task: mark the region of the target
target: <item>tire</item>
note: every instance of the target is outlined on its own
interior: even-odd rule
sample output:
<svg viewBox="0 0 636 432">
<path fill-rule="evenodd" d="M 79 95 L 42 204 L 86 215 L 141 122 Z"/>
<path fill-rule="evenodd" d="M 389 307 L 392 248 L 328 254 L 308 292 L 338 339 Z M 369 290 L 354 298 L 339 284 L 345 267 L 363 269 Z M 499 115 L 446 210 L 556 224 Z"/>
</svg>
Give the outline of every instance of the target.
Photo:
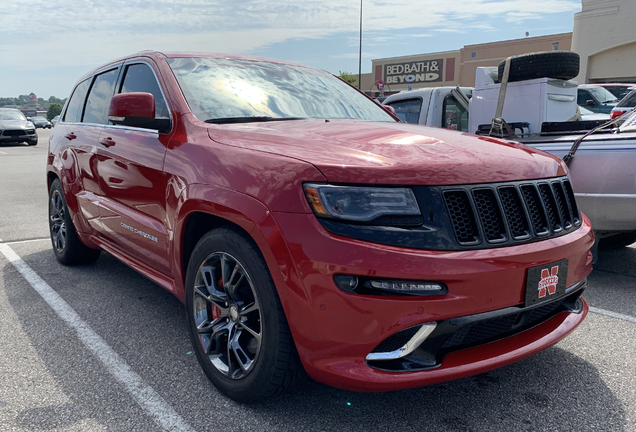
<svg viewBox="0 0 636 432">
<path fill-rule="evenodd" d="M 194 249 L 188 266 L 186 278 L 186 315 L 188 330 L 197 359 L 208 378 L 226 396 L 241 402 L 258 402 L 301 387 L 308 379 L 298 356 L 282 306 L 267 266 L 257 247 L 250 238 L 231 228 L 219 228 L 204 235 Z"/>
<path fill-rule="evenodd" d="M 83 244 L 77 235 L 76 231 L 69 213 L 64 194 L 60 181 L 56 178 L 51 185 L 49 193 L 49 222 L 50 234 L 54 253 L 58 261 L 65 265 L 83 264 L 93 262 L 100 256 L 100 250 L 90 248 Z"/>
<path fill-rule="evenodd" d="M 625 247 L 632 244 L 636 242 L 636 232 L 628 232 L 626 233 L 618 234 L 607 237 L 600 239 L 599 244 L 599 248 L 606 249 L 617 249 Z"/>
<path fill-rule="evenodd" d="M 38 144 L 38 139 L 33 140 L 27 141 L 27 144 L 30 146 L 34 146 Z"/>
<path fill-rule="evenodd" d="M 567 51 L 544 51 L 511 57 L 509 77 L 508 81 L 511 82 L 541 78 L 546 77 L 567 80 L 574 78 L 579 74 L 580 58 L 579 54 Z M 505 60 L 498 64 L 498 82 L 502 81 L 505 65 Z"/>
</svg>

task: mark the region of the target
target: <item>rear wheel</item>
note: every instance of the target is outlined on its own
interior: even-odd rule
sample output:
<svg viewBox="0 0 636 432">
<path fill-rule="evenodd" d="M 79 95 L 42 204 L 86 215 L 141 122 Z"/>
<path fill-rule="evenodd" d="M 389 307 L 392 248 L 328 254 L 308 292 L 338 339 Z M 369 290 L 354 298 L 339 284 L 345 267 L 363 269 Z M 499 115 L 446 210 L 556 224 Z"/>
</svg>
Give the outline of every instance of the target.
<svg viewBox="0 0 636 432">
<path fill-rule="evenodd" d="M 189 332 L 199 363 L 210 380 L 221 392 L 233 399 L 245 402 L 257 401 L 279 395 L 306 382 L 307 378 L 298 356 L 276 289 L 260 252 L 250 239 L 239 232 L 229 228 L 220 228 L 204 235 L 193 251 L 188 267 L 186 279 L 186 313 Z"/>
<path fill-rule="evenodd" d="M 54 253 L 60 263 L 67 265 L 79 264 L 93 262 L 100 256 L 100 250 L 90 248 L 83 244 L 78 237 L 67 207 L 62 187 L 60 182 L 57 178 L 51 185 L 49 195 L 49 220 L 50 234 Z"/>
</svg>

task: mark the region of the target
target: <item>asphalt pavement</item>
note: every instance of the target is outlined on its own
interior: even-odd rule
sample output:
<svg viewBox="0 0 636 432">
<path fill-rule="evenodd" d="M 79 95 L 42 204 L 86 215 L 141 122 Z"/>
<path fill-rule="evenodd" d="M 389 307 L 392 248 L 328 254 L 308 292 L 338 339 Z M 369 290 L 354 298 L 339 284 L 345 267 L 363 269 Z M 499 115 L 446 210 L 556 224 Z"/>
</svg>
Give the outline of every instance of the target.
<svg viewBox="0 0 636 432">
<path fill-rule="evenodd" d="M 0 431 L 157 431 L 164 430 L 209 431 L 636 431 L 636 245 L 614 251 L 602 251 L 584 296 L 593 308 L 583 325 L 557 345 L 524 361 L 481 375 L 413 390 L 371 394 L 349 393 L 313 382 L 299 392 L 259 405 L 242 405 L 225 398 L 211 385 L 199 367 L 187 337 L 184 307 L 177 299 L 106 253 L 91 265 L 66 267 L 57 263 L 48 238 L 45 166 L 49 131 L 39 129 L 39 145 L 0 145 L 0 358 Z"/>
</svg>

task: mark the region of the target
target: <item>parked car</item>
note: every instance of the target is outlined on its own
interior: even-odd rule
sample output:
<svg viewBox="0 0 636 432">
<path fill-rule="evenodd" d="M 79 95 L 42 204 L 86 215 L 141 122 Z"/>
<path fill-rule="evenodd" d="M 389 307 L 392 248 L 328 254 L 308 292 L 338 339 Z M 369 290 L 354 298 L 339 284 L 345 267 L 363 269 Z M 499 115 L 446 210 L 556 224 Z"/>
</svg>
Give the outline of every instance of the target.
<svg viewBox="0 0 636 432">
<path fill-rule="evenodd" d="M 609 91 L 602 87 L 594 85 L 579 85 L 578 88 L 577 104 L 586 108 L 596 113 L 610 113 L 612 109 L 617 105 L 618 99 Z"/>
<path fill-rule="evenodd" d="M 225 394 L 237 400 L 261 400 L 302 384 L 308 376 L 332 386 L 355 391 L 382 391 L 408 388 L 476 374 L 525 358 L 558 342 L 582 321 L 589 310 L 581 295 L 591 268 L 592 231 L 588 219 L 578 211 L 565 163 L 550 155 L 506 141 L 405 124 L 360 92 L 326 71 L 280 61 L 229 55 L 143 52 L 104 65 L 80 78 L 52 134 L 47 167 L 50 232 L 54 254 L 63 265 L 97 260 L 101 248 L 177 296 L 186 306 L 186 323 L 197 359 L 210 380 Z"/>
<path fill-rule="evenodd" d="M 587 84 L 587 86 L 596 86 L 603 87 L 615 96 L 618 101 L 622 100 L 628 93 L 636 88 L 636 84 L 632 83 L 601 83 L 597 84 Z"/>
<path fill-rule="evenodd" d="M 621 116 L 636 107 L 636 88 L 626 96 L 612 109 L 611 114 L 611 119 L 616 118 Z"/>
<path fill-rule="evenodd" d="M 52 124 L 45 118 L 43 117 L 37 116 L 31 118 L 31 122 L 35 125 L 36 128 L 51 128 Z"/>
<path fill-rule="evenodd" d="M 29 145 L 33 146 L 38 144 L 38 138 L 34 124 L 26 118 L 20 110 L 11 108 L 0 108 L 0 143 L 15 142 L 13 143 L 25 142 Z"/>
<path fill-rule="evenodd" d="M 51 122 L 52 126 L 55 126 L 58 121 L 60 116 L 58 115 L 57 115 L 51 119 Z"/>
<path fill-rule="evenodd" d="M 584 121 L 597 120 L 606 120 L 604 121 L 610 120 L 610 114 L 600 113 L 595 113 L 584 107 L 578 106 L 581 116 L 580 120 Z"/>
</svg>

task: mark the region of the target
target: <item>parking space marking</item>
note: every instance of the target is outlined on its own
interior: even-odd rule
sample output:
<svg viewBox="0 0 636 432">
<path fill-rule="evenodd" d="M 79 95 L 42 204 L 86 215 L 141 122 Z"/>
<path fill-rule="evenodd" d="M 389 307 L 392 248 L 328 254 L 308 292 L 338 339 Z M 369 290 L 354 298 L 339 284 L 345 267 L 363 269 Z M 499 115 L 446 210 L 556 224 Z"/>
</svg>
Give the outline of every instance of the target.
<svg viewBox="0 0 636 432">
<path fill-rule="evenodd" d="M 15 253 L 11 247 L 0 239 L 0 252 L 18 271 L 51 307 L 61 319 L 77 332 L 78 337 L 83 343 L 97 358 L 111 375 L 126 388 L 131 395 L 141 407 L 153 420 L 158 426 L 167 431 L 174 431 L 195 432 L 153 388 L 146 384 L 140 376 L 132 370 L 128 364 L 69 306 L 61 296 L 46 283 L 38 274 Z"/>
<path fill-rule="evenodd" d="M 636 324 L 636 317 L 631 316 L 610 311 L 590 306 L 589 309 L 591 312 L 619 319 L 628 321 Z"/>
<path fill-rule="evenodd" d="M 7 155 L 7 153 L 0 151 L 0 154 L 5 155 Z"/>
<path fill-rule="evenodd" d="M 5 244 L 9 245 L 26 243 L 42 241 L 47 241 L 51 239 L 48 237 L 44 238 L 30 239 L 22 240 L 10 241 L 4 242 L 4 245 Z M 2 240 L 0 240 L 0 243 L 2 243 Z"/>
</svg>

